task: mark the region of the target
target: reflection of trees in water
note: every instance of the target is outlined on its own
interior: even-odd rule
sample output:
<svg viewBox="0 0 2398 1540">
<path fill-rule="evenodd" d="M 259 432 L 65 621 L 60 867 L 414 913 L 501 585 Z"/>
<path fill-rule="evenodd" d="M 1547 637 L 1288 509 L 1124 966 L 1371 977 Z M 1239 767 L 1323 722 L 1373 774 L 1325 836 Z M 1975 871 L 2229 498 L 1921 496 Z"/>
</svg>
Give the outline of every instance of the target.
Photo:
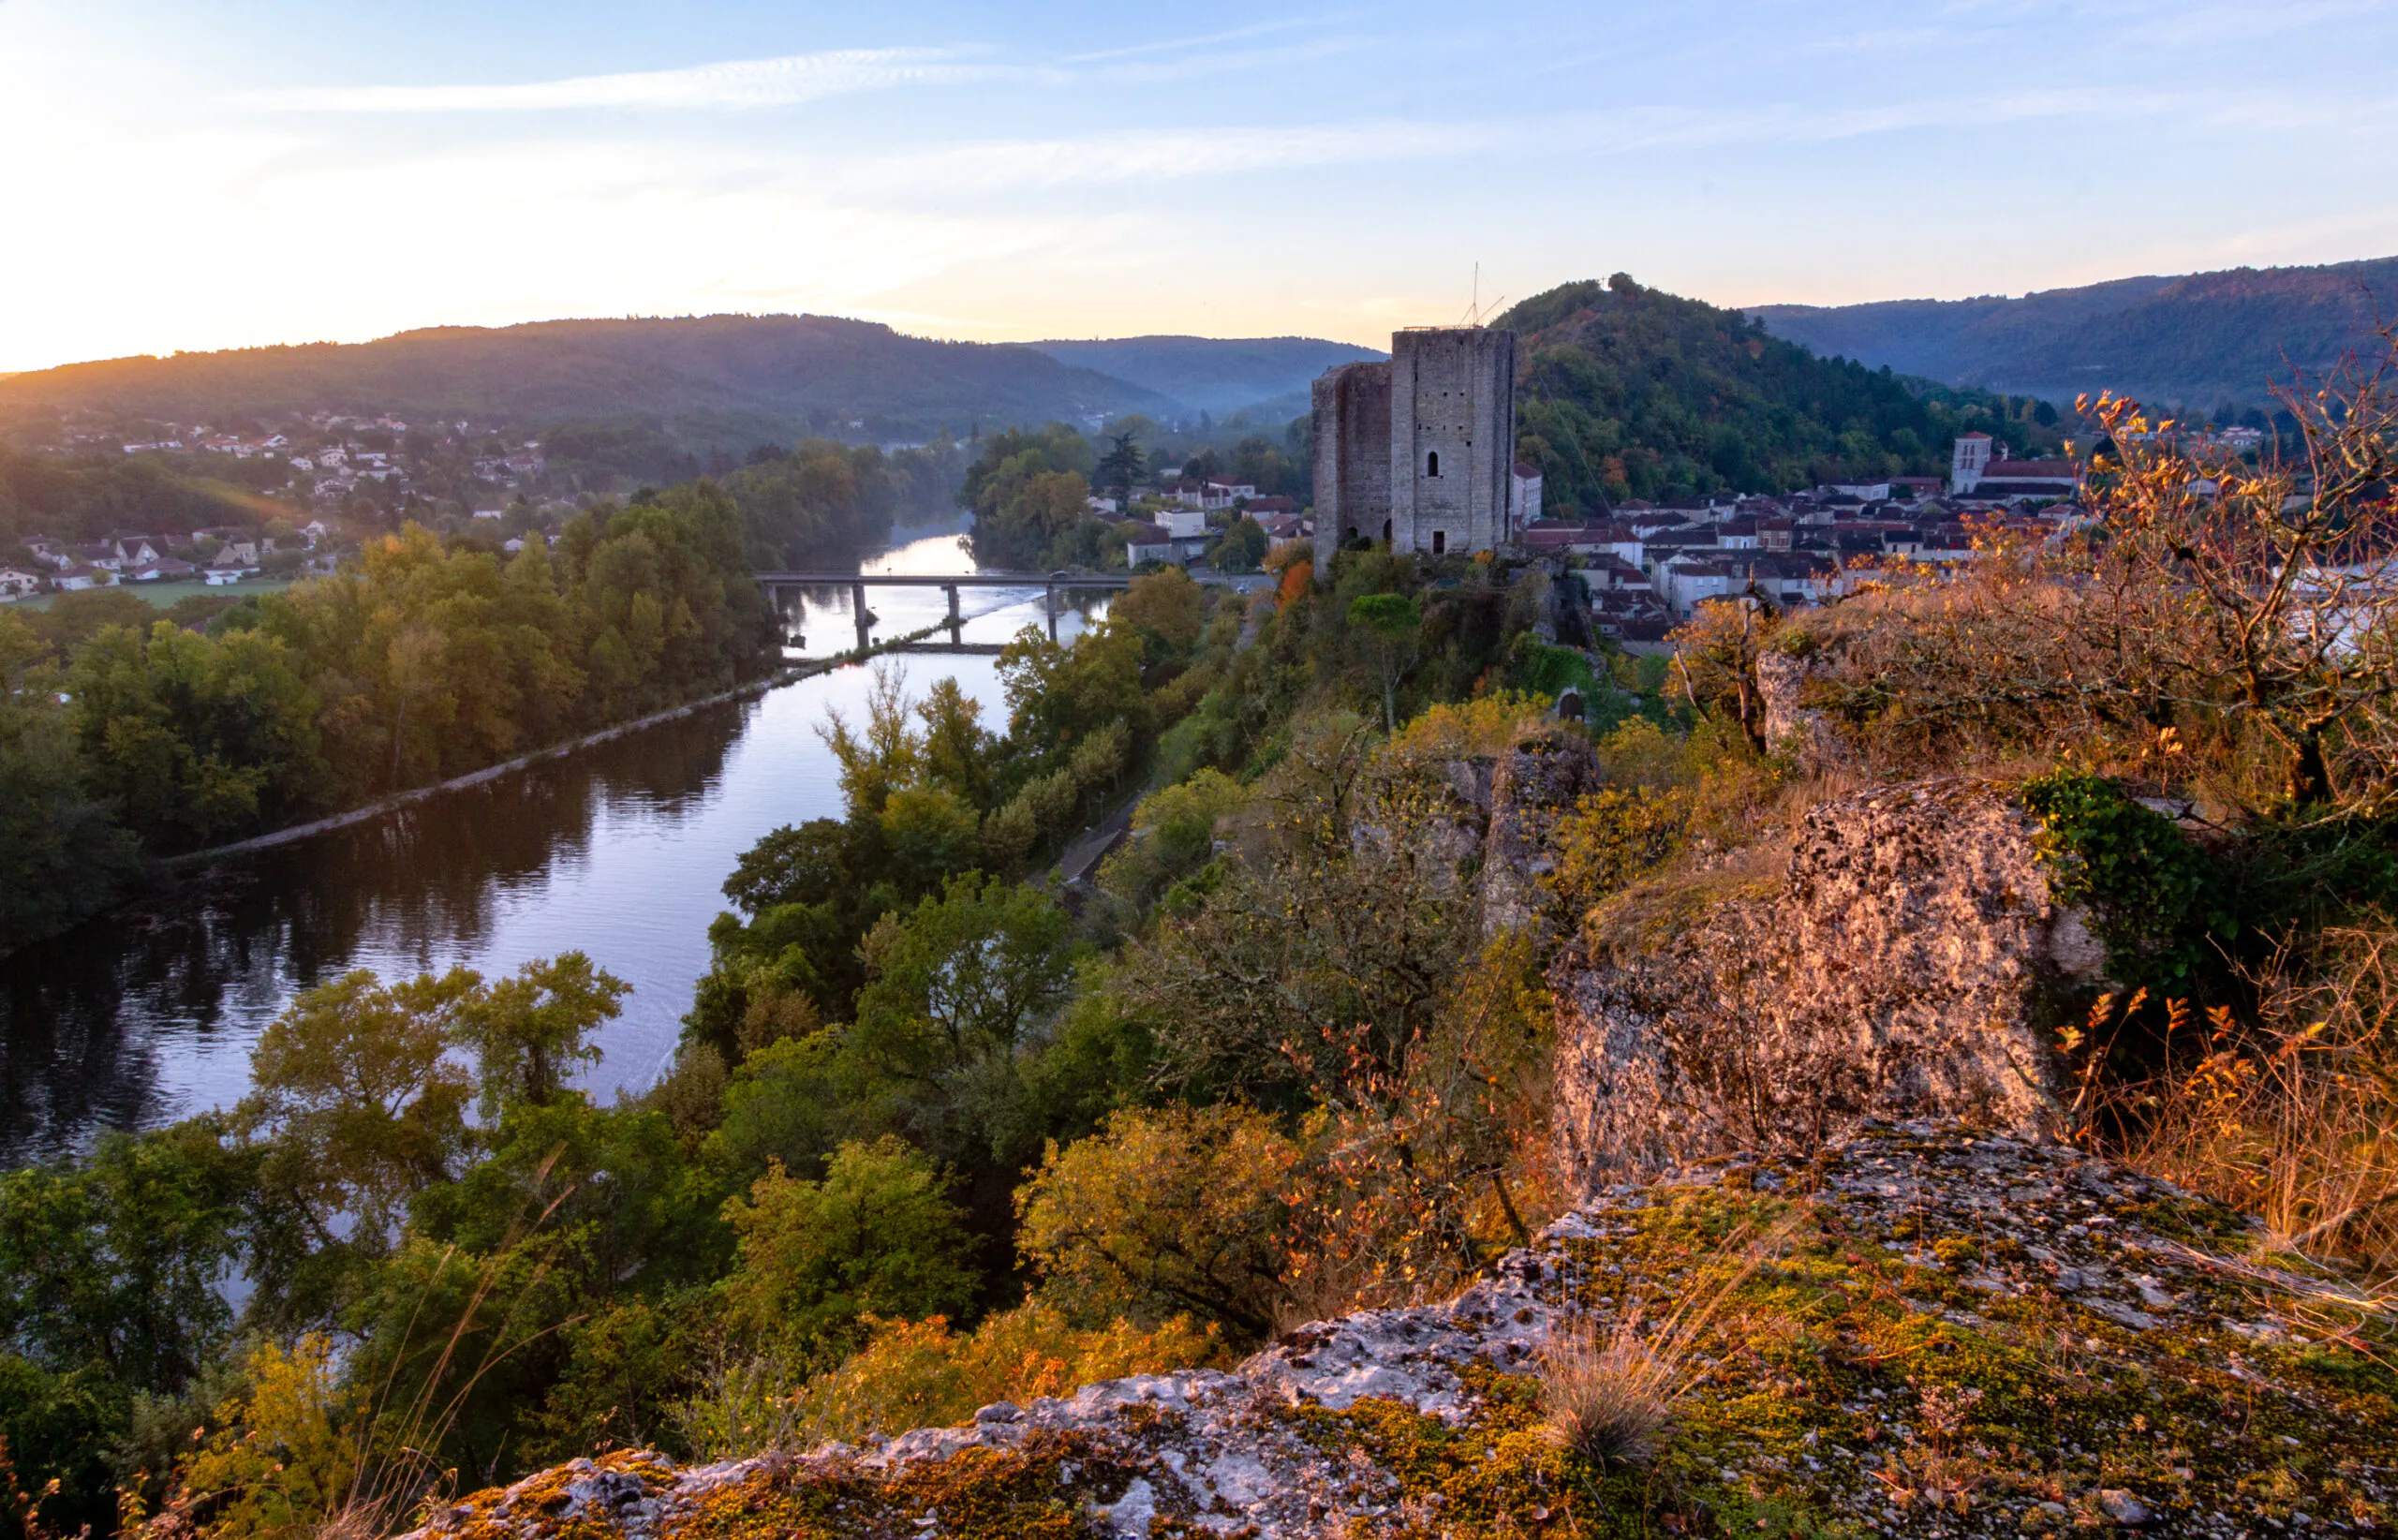
<svg viewBox="0 0 2398 1540">
<path fill-rule="evenodd" d="M 96 1123 L 128 1124 L 151 1116 L 156 1101 L 156 1065 L 147 1044 L 128 1044 L 112 1008 L 116 991 L 113 950 L 86 944 L 81 931 L 15 956 L 0 972 L 0 1162 L 9 1165 L 70 1148 Z M 139 928 L 127 926 L 117 940 L 139 942 Z"/>
<path fill-rule="evenodd" d="M 392 815 L 203 873 L 160 897 L 90 922 L 56 940 L 0 961 L 0 1168 L 83 1145 L 96 1126 L 141 1127 L 167 1114 L 161 1071 L 180 1054 L 231 1033 L 254 1033 L 296 992 L 340 974 L 368 951 L 437 960 L 472 951 L 488 936 L 500 894 L 586 859 L 603 808 L 653 828 L 682 823 L 721 775 L 728 751 L 758 707 L 753 701 L 718 706 L 524 773 L 420 803 Z"/>
</svg>

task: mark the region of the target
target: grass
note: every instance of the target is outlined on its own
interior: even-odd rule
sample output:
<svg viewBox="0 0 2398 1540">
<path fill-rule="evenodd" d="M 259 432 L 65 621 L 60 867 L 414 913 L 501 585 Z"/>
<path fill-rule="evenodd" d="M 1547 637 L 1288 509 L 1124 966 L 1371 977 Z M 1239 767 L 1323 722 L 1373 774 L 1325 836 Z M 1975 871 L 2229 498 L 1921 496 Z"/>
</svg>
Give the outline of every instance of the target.
<svg viewBox="0 0 2398 1540">
<path fill-rule="evenodd" d="M 2278 957 L 2255 976 L 2261 1023 L 2245 1028 L 2220 1007 L 2199 1015 L 2179 1000 L 2166 1002 L 2168 1070 L 2131 1084 L 2099 1084 L 2093 1074 L 2083 1092 L 2086 1117 L 2126 1131 L 2116 1142 L 2126 1163 L 2262 1218 L 2261 1246 L 2270 1251 L 2361 1266 L 2378 1280 L 2398 1277 L 2398 1074 L 2390 1063 L 2398 986 L 2398 931 L 2380 925 L 2336 928 L 2319 937 L 2310 965 Z M 2074 1042 L 2096 1048 L 2116 1003 L 2102 1000 Z M 2142 998 L 2136 994 L 2121 1014 L 2134 1014 Z M 2086 1074 L 2104 1064 L 2093 1052 Z"/>
<path fill-rule="evenodd" d="M 224 595 L 235 600 L 289 589 L 295 579 L 253 579 L 228 585 L 211 585 L 200 581 L 142 584 L 121 584 L 113 590 L 132 594 L 162 611 L 184 598 L 200 595 Z M 47 593 L 13 600 L 15 608 L 46 612 L 58 595 Z"/>
<path fill-rule="evenodd" d="M 1644 1332 L 1644 1314 L 1637 1307 L 1624 1313 L 1604 1337 L 1589 1326 L 1561 1329 L 1550 1342 L 1542 1367 L 1543 1433 L 1550 1444 L 1604 1468 L 1617 1464 L 1645 1464 L 1658 1453 L 1674 1427 L 1676 1406 L 1695 1387 L 1705 1371 L 1696 1350 L 1728 1300 L 1789 1238 L 1797 1224 L 1788 1219 L 1736 1252 L 1728 1244 L 1693 1275 L 1694 1284 L 1656 1329 Z"/>
</svg>

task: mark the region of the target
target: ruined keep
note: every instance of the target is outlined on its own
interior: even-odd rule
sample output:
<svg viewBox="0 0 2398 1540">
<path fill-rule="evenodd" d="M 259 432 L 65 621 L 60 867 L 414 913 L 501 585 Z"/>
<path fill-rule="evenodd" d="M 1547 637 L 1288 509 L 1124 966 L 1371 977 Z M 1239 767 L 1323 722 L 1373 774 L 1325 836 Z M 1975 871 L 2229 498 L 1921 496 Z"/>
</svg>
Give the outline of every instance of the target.
<svg viewBox="0 0 2398 1540">
<path fill-rule="evenodd" d="M 1347 364 L 1327 371 L 1313 384 L 1315 540 L 1320 571 L 1344 539 L 1387 540 L 1396 552 L 1474 554 L 1514 545 L 1519 534 L 1510 519 L 1510 479 L 1515 447 L 1515 335 L 1510 332 L 1476 327 L 1407 329 L 1393 334 L 1390 362 Z"/>
</svg>

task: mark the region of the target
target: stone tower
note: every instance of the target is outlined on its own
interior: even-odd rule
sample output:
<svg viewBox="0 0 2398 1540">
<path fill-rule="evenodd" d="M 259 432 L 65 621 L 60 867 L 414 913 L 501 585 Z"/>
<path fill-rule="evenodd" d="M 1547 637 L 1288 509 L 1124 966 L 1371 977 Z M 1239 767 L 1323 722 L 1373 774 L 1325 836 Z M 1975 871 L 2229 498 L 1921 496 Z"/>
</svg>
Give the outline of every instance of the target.
<svg viewBox="0 0 2398 1540">
<path fill-rule="evenodd" d="M 1468 555 L 1512 546 L 1519 534 L 1509 523 L 1510 483 L 1516 438 L 1514 407 L 1515 337 L 1510 332 L 1472 327 L 1411 329 L 1394 333 L 1390 363 L 1349 364 L 1327 371 L 1313 386 L 1315 532 L 1320 571 L 1343 539 L 1388 540 L 1394 551 Z"/>
</svg>

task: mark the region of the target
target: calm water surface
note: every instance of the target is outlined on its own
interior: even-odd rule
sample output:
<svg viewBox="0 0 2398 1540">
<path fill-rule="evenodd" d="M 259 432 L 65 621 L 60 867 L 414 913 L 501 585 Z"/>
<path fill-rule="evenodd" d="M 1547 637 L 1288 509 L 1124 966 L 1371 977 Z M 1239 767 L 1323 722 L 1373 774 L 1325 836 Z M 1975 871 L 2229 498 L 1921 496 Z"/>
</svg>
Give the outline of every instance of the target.
<svg viewBox="0 0 2398 1540">
<path fill-rule="evenodd" d="M 463 964 L 495 976 L 534 958 L 579 948 L 632 986 L 622 1014 L 598 1035 L 604 1058 L 583 1078 L 601 1097 L 648 1085 L 672 1055 L 693 985 L 707 966 L 706 925 L 725 905 L 718 889 L 740 853 L 775 826 L 841 812 L 834 763 L 814 731 L 830 707 L 859 718 L 871 675 L 851 666 L 640 733 L 570 758 L 212 871 L 166 898 L 108 916 L 0 963 L 0 1167 L 85 1145 L 98 1128 L 145 1128 L 239 1099 L 255 1038 L 297 992 L 359 967 L 391 979 Z M 913 692 L 952 675 L 984 706 L 985 725 L 1005 725 L 994 657 L 915 655 L 902 659 Z M 967 644 L 999 643 L 1044 616 L 1038 592 L 966 590 Z M 972 571 L 956 530 L 902 531 L 892 551 L 863 563 L 866 571 Z M 830 655 L 855 640 L 845 586 L 806 598 L 794 614 L 809 655 Z M 911 630 L 945 616 L 941 590 L 868 590 L 879 636 Z M 1090 604 L 1058 617 L 1062 640 L 1102 611 Z"/>
</svg>

